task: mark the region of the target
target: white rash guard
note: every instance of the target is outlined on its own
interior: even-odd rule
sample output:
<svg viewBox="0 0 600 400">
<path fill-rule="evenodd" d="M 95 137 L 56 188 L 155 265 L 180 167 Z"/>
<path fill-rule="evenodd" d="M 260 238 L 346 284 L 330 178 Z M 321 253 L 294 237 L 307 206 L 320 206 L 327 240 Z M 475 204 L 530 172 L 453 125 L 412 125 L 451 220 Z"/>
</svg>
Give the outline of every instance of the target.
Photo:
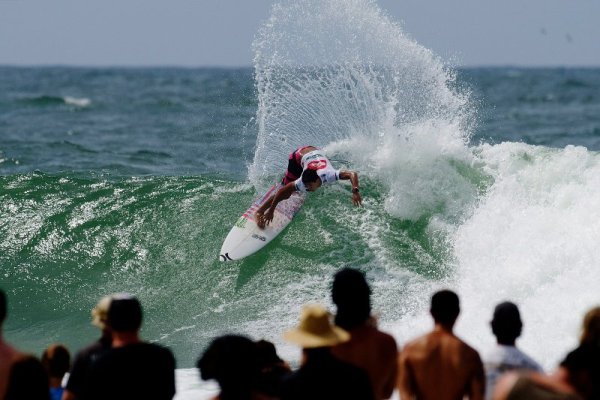
<svg viewBox="0 0 600 400">
<path fill-rule="evenodd" d="M 339 180 L 339 170 L 334 169 L 327 157 L 322 154 L 321 150 L 317 149 L 310 152 L 304 155 L 301 160 L 301 165 L 303 169 L 303 172 L 308 169 L 316 170 L 317 174 L 321 180 L 322 184 L 324 185 L 333 183 Z M 296 190 L 302 192 L 308 191 L 300 176 L 295 182 L 294 181 Z"/>
</svg>

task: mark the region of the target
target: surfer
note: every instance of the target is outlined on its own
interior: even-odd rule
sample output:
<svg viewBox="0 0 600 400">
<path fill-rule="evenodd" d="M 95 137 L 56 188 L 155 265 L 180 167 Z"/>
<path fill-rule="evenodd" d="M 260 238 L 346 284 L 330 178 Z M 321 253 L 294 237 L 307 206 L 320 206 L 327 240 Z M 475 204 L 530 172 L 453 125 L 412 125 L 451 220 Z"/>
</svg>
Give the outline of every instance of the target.
<svg viewBox="0 0 600 400">
<path fill-rule="evenodd" d="M 313 146 L 305 146 L 299 148 L 290 154 L 289 159 L 288 166 L 282 181 L 282 187 L 264 203 L 255 213 L 256 224 L 262 229 L 272 221 L 277 204 L 281 201 L 289 198 L 294 191 L 305 192 L 311 192 L 316 190 L 324 184 L 330 184 L 339 180 L 350 180 L 352 185 L 352 200 L 354 204 L 358 206 L 362 205 L 362 199 L 359 190 L 358 174 L 354 171 L 340 170 L 334 169 L 330 162 L 320 149 Z"/>
</svg>

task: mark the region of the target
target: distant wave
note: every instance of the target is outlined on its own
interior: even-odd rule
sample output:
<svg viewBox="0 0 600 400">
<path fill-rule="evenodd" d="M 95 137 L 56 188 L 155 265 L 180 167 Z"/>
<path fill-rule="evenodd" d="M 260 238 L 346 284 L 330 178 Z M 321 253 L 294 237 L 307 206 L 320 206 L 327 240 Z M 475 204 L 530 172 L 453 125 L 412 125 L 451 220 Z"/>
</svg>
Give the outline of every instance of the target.
<svg viewBox="0 0 600 400">
<path fill-rule="evenodd" d="M 39 96 L 24 98 L 24 102 L 31 104 L 43 106 L 50 105 L 63 104 L 72 105 L 78 107 L 85 107 L 89 106 L 93 102 L 88 98 L 81 98 L 68 96 L 60 97 L 62 96 L 44 95 Z"/>
</svg>

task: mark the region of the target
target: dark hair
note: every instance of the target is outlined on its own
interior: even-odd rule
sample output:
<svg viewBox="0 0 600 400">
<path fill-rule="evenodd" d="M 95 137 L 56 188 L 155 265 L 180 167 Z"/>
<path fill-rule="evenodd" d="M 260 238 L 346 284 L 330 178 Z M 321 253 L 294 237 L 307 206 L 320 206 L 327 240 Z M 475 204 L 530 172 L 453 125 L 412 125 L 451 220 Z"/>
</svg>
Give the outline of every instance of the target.
<svg viewBox="0 0 600 400">
<path fill-rule="evenodd" d="M 497 337 L 498 342 L 502 344 L 512 344 L 520 335 L 522 331 L 522 323 L 518 307 L 513 302 L 504 302 L 497 305 L 495 308 L 491 325 L 493 334 Z"/>
<path fill-rule="evenodd" d="M 6 318 L 7 314 L 7 298 L 5 293 L 1 288 L 0 290 L 0 324 L 2 324 Z"/>
<path fill-rule="evenodd" d="M 583 344 L 594 344 L 600 347 L 600 307 L 594 307 L 585 314 L 583 324 L 583 329 L 580 341 Z"/>
<path fill-rule="evenodd" d="M 281 384 L 291 373 L 289 366 L 278 356 L 274 344 L 265 340 L 260 340 L 255 343 L 257 352 L 257 356 L 259 372 L 255 387 L 257 392 L 275 398 L 281 398 Z"/>
<path fill-rule="evenodd" d="M 584 399 L 596 399 L 600 398 L 600 363 L 597 361 L 600 360 L 600 348 L 596 345 L 584 344 L 569 353 L 560 365 L 569 371 L 569 381 L 580 396 Z"/>
<path fill-rule="evenodd" d="M 226 400 L 231 399 L 249 399 L 254 388 L 259 372 L 256 347 L 254 342 L 245 336 L 233 335 L 224 335 L 213 340 L 198 360 L 196 365 L 203 380 L 213 379 L 217 381 L 221 389 L 220 399 Z"/>
<path fill-rule="evenodd" d="M 278 355 L 276 351 L 275 345 L 271 342 L 264 340 L 260 340 L 255 343 L 257 358 L 257 362 L 260 369 L 270 367 L 276 364 L 283 363 L 283 361 Z"/>
<path fill-rule="evenodd" d="M 134 297 L 117 297 L 112 300 L 108 311 L 107 322 L 108 326 L 113 330 L 117 332 L 127 332 L 138 331 L 142 325 L 143 313 L 140 302 Z"/>
<path fill-rule="evenodd" d="M 310 168 L 305 170 L 304 170 L 301 176 L 301 178 L 302 182 L 306 185 L 310 183 L 314 182 L 320 179 L 318 175 L 316 170 Z"/>
<path fill-rule="evenodd" d="M 5 400 L 20 400 L 24 399 L 31 400 L 50 400 L 49 389 L 49 383 L 46 371 L 41 363 L 36 357 L 29 355 L 21 356 L 21 357 L 13 363 L 9 377 Z"/>
<path fill-rule="evenodd" d="M 49 377 L 53 377 L 62 378 L 66 372 L 68 372 L 70 368 L 70 354 L 67 348 L 61 344 L 53 344 L 46 349 L 43 353 L 41 361 L 48 373 Z"/>
<path fill-rule="evenodd" d="M 371 311 L 370 297 L 371 291 L 365 277 L 364 273 L 356 269 L 350 268 L 344 268 L 335 274 L 332 286 L 332 299 L 337 308 L 337 312 L 335 318 L 335 324 L 345 329 L 350 329 L 363 324 L 370 317 Z"/>
<path fill-rule="evenodd" d="M 442 290 L 437 292 L 432 296 L 430 312 L 433 317 L 435 322 L 443 324 L 454 324 L 460 312 L 459 301 L 457 294 L 449 290 Z"/>
</svg>

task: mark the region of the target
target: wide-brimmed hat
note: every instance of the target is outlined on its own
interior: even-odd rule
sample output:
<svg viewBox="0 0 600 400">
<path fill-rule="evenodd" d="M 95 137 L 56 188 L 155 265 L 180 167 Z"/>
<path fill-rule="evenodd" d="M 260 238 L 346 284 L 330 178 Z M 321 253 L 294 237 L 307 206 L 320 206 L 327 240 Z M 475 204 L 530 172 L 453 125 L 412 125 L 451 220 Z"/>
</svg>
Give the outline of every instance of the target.
<svg viewBox="0 0 600 400">
<path fill-rule="evenodd" d="M 350 340 L 350 334 L 344 330 L 336 326 L 331 323 L 331 315 L 322 305 L 306 305 L 303 310 L 300 317 L 300 323 L 295 329 L 284 332 L 284 339 L 288 341 L 299 345 L 305 348 L 313 348 L 333 346 Z"/>
<path fill-rule="evenodd" d="M 93 325 L 101 329 L 106 329 L 106 324 L 108 317 L 108 312 L 111 303 L 115 295 L 109 295 L 104 297 L 103 297 L 91 311 L 92 319 L 92 325 Z"/>
</svg>

